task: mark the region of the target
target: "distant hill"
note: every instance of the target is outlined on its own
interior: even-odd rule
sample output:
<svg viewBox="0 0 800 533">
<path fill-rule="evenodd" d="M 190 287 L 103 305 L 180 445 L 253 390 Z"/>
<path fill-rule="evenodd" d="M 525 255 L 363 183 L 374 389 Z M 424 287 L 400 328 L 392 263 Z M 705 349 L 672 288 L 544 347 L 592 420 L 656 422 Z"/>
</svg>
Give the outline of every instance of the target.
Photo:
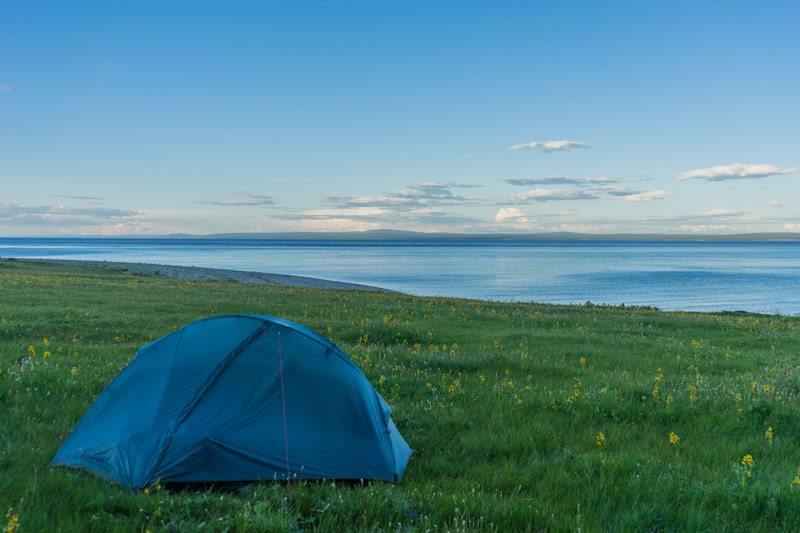
<svg viewBox="0 0 800 533">
<path fill-rule="evenodd" d="M 372 230 L 352 232 L 284 232 L 262 233 L 227 233 L 200 235 L 177 234 L 164 236 L 163 238 L 222 239 L 277 240 L 330 240 L 353 241 L 385 241 L 426 240 L 435 241 L 482 240 L 524 242 L 529 241 L 800 241 L 800 233 L 761 233 L 704 235 L 684 234 L 596 234 L 561 232 L 533 233 L 434 233 L 394 230 Z"/>
</svg>

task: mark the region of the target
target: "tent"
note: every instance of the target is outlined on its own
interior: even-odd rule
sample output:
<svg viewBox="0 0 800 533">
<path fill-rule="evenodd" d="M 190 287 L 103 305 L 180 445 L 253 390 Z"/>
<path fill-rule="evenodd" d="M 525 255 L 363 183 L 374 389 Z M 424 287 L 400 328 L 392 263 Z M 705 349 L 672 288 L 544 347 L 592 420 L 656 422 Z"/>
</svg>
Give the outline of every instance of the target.
<svg viewBox="0 0 800 533">
<path fill-rule="evenodd" d="M 226 482 L 283 479 L 381 479 L 399 482 L 412 452 L 392 421 L 390 407 L 346 354 L 328 340 L 305 327 L 283 319 L 259 315 L 226 315 L 199 320 L 140 348 L 135 358 L 103 391 L 55 454 L 51 464 L 84 469 L 134 490 L 159 482 Z"/>
</svg>

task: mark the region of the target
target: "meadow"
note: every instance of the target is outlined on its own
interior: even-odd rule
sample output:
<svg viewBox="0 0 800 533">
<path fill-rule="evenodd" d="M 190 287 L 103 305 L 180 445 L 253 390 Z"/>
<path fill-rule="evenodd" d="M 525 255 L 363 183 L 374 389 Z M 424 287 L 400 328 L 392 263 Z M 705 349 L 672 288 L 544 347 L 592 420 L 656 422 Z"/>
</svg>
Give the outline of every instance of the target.
<svg viewBox="0 0 800 533">
<path fill-rule="evenodd" d="M 395 294 L 309 289 L 215 281 L 189 281 L 21 261 L 0 261 L 0 524 L 13 531 L 175 531 L 390 530 L 394 531 L 627 530 L 800 530 L 800 318 L 741 314 L 667 313 L 648 308 L 545 305 L 415 297 Z M 47 465 L 61 441 L 111 379 L 130 361 L 139 346 L 203 316 L 243 312 L 279 315 L 316 329 L 347 351 L 394 409 L 393 419 L 415 452 L 402 483 L 349 484 L 333 482 L 255 483 L 232 489 L 211 487 L 177 490 L 158 485 L 136 494 L 82 472 Z"/>
</svg>

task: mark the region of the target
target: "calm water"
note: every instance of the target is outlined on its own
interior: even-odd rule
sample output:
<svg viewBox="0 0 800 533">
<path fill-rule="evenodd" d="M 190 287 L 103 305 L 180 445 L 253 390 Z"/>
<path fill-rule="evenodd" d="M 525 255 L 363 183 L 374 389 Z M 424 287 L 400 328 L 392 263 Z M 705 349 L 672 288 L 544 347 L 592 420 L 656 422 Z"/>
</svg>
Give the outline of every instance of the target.
<svg viewBox="0 0 800 533">
<path fill-rule="evenodd" d="M 420 295 L 441 295 L 486 299 L 567 303 L 587 302 L 654 306 L 669 310 L 739 310 L 800 315 L 800 242 L 552 242 L 510 243 L 477 241 L 457 242 L 387 241 L 358 242 L 223 240 L 99 239 L 22 239 L 0 238 L 0 257 L 86 259 L 203 266 L 302 275 L 342 281 L 363 283 Z"/>
</svg>

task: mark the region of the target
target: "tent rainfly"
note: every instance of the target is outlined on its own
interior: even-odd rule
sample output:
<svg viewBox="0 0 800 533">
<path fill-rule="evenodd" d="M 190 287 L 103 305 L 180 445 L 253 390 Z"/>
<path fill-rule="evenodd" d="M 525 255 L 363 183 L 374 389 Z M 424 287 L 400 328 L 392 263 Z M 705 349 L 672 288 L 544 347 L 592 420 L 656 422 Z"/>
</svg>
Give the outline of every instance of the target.
<svg viewBox="0 0 800 533">
<path fill-rule="evenodd" d="M 412 452 L 392 421 L 390 407 L 348 356 L 328 340 L 303 326 L 280 318 L 257 315 L 229 315 L 198 320 L 141 348 L 132 362 L 109 384 L 66 439 L 52 460 L 52 464 L 83 469 L 135 490 L 160 482 L 225 482 L 297 479 L 372 479 L 400 481 Z"/>
</svg>

